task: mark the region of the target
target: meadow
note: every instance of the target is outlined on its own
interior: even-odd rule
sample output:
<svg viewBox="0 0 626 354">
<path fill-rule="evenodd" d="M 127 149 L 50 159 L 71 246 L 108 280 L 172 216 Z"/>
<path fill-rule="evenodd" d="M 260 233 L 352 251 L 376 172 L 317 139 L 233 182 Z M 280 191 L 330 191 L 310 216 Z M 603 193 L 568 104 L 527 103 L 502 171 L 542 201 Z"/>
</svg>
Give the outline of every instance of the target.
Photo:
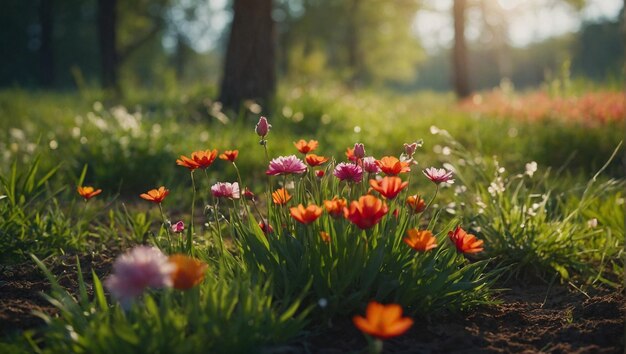
<svg viewBox="0 0 626 354">
<path fill-rule="evenodd" d="M 340 86 L 284 85 L 270 108 L 249 101 L 239 113 L 223 112 L 211 89 L 132 92 L 121 101 L 98 92 L 52 93 L 7 90 L 0 92 L 0 250 L 3 324 L 0 352 L 69 353 L 323 352 L 330 347 L 345 352 L 444 351 L 498 348 L 496 332 L 512 332 L 504 339 L 527 350 L 623 349 L 624 199 L 624 95 L 603 87 L 592 93 L 541 91 L 525 93 L 502 89 L 477 95 L 458 105 L 453 96 L 437 93 L 400 94 L 373 90 L 350 91 Z M 559 333 L 527 341 L 507 318 L 507 307 L 514 316 L 530 316 L 518 325 L 552 331 L 566 324 L 576 340 Z M 600 340 L 582 330 L 594 319 L 607 334 Z M 488 327 L 492 310 L 512 326 L 501 330 Z M 547 321 L 535 312 L 545 307 L 554 318 Z M 464 340 L 438 342 L 454 331 Z M 452 323 L 465 322 L 467 329 L 458 331 Z"/>
</svg>

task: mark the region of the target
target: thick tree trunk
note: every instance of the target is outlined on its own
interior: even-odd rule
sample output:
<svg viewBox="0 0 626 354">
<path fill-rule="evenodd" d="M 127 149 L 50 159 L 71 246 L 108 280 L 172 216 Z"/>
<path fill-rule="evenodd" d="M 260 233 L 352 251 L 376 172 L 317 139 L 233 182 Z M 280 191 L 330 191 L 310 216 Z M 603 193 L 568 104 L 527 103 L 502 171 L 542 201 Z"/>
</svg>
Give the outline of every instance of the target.
<svg viewBox="0 0 626 354">
<path fill-rule="evenodd" d="M 103 88 L 110 89 L 119 90 L 118 79 L 119 56 L 117 46 L 117 12 L 117 0 L 98 0 L 98 12 L 97 16 L 98 36 L 100 53 L 101 71 L 101 84 Z"/>
<path fill-rule="evenodd" d="M 54 61 L 54 54 L 52 41 L 53 37 L 54 20 L 53 13 L 53 0 L 41 0 L 39 8 L 39 19 L 41 27 L 40 65 L 41 75 L 41 84 L 45 87 L 51 87 L 54 83 L 55 78 Z"/>
<path fill-rule="evenodd" d="M 268 104 L 271 96 L 274 94 L 276 86 L 275 49 L 275 24 L 271 17 L 272 5 L 272 0 L 234 0 L 234 15 L 226 54 L 220 95 L 219 99 L 226 108 L 238 109 L 243 100 L 250 99 L 256 100 L 262 104 Z"/>
<path fill-rule="evenodd" d="M 464 98 L 470 96 L 470 91 L 468 69 L 468 56 L 465 35 L 465 16 L 467 1 L 465 0 L 454 0 L 453 8 L 454 28 L 453 68 L 454 78 L 454 86 L 456 94 L 458 98 Z"/>
</svg>

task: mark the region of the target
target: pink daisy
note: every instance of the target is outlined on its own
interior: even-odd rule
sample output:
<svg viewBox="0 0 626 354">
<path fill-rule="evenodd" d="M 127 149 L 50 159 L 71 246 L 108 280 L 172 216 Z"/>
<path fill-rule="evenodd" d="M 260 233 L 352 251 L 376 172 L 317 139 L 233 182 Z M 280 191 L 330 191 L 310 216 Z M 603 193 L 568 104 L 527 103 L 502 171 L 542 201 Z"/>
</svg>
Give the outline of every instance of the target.
<svg viewBox="0 0 626 354">
<path fill-rule="evenodd" d="M 298 158 L 294 155 L 288 156 L 281 156 L 270 161 L 268 169 L 266 172 L 267 175 L 272 175 L 297 174 L 301 174 L 305 172 L 307 168 L 303 161 Z"/>
<path fill-rule="evenodd" d="M 452 176 L 453 172 L 445 169 L 438 169 L 434 167 L 431 167 L 423 170 L 423 174 L 435 184 L 446 183 L 450 183 L 450 184 L 454 183 Z"/>
<path fill-rule="evenodd" d="M 219 198 L 223 198 L 240 199 L 240 191 L 239 187 L 238 182 L 231 183 L 225 182 L 218 182 L 211 187 L 211 191 L 214 197 Z"/>
</svg>

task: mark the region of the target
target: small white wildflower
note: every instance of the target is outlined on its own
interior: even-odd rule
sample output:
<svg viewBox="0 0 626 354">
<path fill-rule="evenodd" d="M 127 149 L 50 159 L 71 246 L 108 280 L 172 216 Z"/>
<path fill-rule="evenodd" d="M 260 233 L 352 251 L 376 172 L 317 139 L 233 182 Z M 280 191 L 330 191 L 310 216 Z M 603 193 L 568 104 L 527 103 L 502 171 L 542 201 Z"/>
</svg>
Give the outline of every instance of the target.
<svg viewBox="0 0 626 354">
<path fill-rule="evenodd" d="M 448 146 L 444 146 L 442 149 L 442 154 L 446 156 L 450 155 L 452 151 L 453 150 L 449 147 Z"/>
<path fill-rule="evenodd" d="M 430 133 L 434 135 L 435 135 L 439 134 L 440 130 L 439 128 L 433 125 L 430 128 Z"/>
<path fill-rule="evenodd" d="M 463 194 L 463 193 L 467 191 L 467 187 L 465 186 L 456 186 L 454 190 L 455 195 Z"/>
<path fill-rule="evenodd" d="M 590 228 L 596 228 L 598 226 L 598 222 L 597 218 L 593 218 L 587 221 L 587 226 Z"/>
<path fill-rule="evenodd" d="M 499 194 L 503 193 L 505 191 L 505 187 L 501 177 L 497 177 L 496 180 L 493 181 L 488 188 L 488 192 L 494 197 Z"/>
<path fill-rule="evenodd" d="M 537 170 L 537 163 L 534 161 L 531 162 L 526 164 L 525 167 L 525 174 L 526 174 L 530 177 L 532 177 Z"/>
</svg>

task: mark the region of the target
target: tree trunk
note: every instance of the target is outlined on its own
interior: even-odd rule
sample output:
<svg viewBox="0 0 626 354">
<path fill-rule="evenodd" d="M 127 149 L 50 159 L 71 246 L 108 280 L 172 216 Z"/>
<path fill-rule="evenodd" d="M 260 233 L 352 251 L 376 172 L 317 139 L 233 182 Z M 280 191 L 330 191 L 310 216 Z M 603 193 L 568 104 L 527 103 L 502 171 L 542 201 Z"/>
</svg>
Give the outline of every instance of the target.
<svg viewBox="0 0 626 354">
<path fill-rule="evenodd" d="M 117 23 L 117 0 L 98 0 L 98 12 L 97 16 L 98 36 L 100 53 L 101 71 L 101 84 L 104 89 L 111 89 L 119 91 L 118 78 L 119 56 L 117 46 L 117 31 L 116 27 Z"/>
<path fill-rule="evenodd" d="M 227 47 L 219 99 L 226 108 L 238 109 L 243 100 L 254 99 L 264 105 L 269 103 L 270 97 L 274 94 L 276 86 L 275 51 L 275 24 L 271 17 L 272 5 L 272 0 L 234 0 L 234 15 Z"/>
<path fill-rule="evenodd" d="M 470 90 L 468 72 L 468 58 L 466 41 L 465 36 L 465 16 L 467 1 L 465 0 L 454 0 L 453 7 L 454 29 L 453 67 L 454 79 L 454 86 L 456 94 L 459 99 L 465 98 L 470 95 Z"/>
<path fill-rule="evenodd" d="M 40 65 L 41 75 L 41 84 L 45 87 L 51 87 L 54 83 L 55 78 L 54 61 L 54 54 L 52 42 L 53 38 L 54 19 L 53 14 L 53 0 L 41 0 L 39 8 L 39 18 L 41 29 Z"/>
</svg>

